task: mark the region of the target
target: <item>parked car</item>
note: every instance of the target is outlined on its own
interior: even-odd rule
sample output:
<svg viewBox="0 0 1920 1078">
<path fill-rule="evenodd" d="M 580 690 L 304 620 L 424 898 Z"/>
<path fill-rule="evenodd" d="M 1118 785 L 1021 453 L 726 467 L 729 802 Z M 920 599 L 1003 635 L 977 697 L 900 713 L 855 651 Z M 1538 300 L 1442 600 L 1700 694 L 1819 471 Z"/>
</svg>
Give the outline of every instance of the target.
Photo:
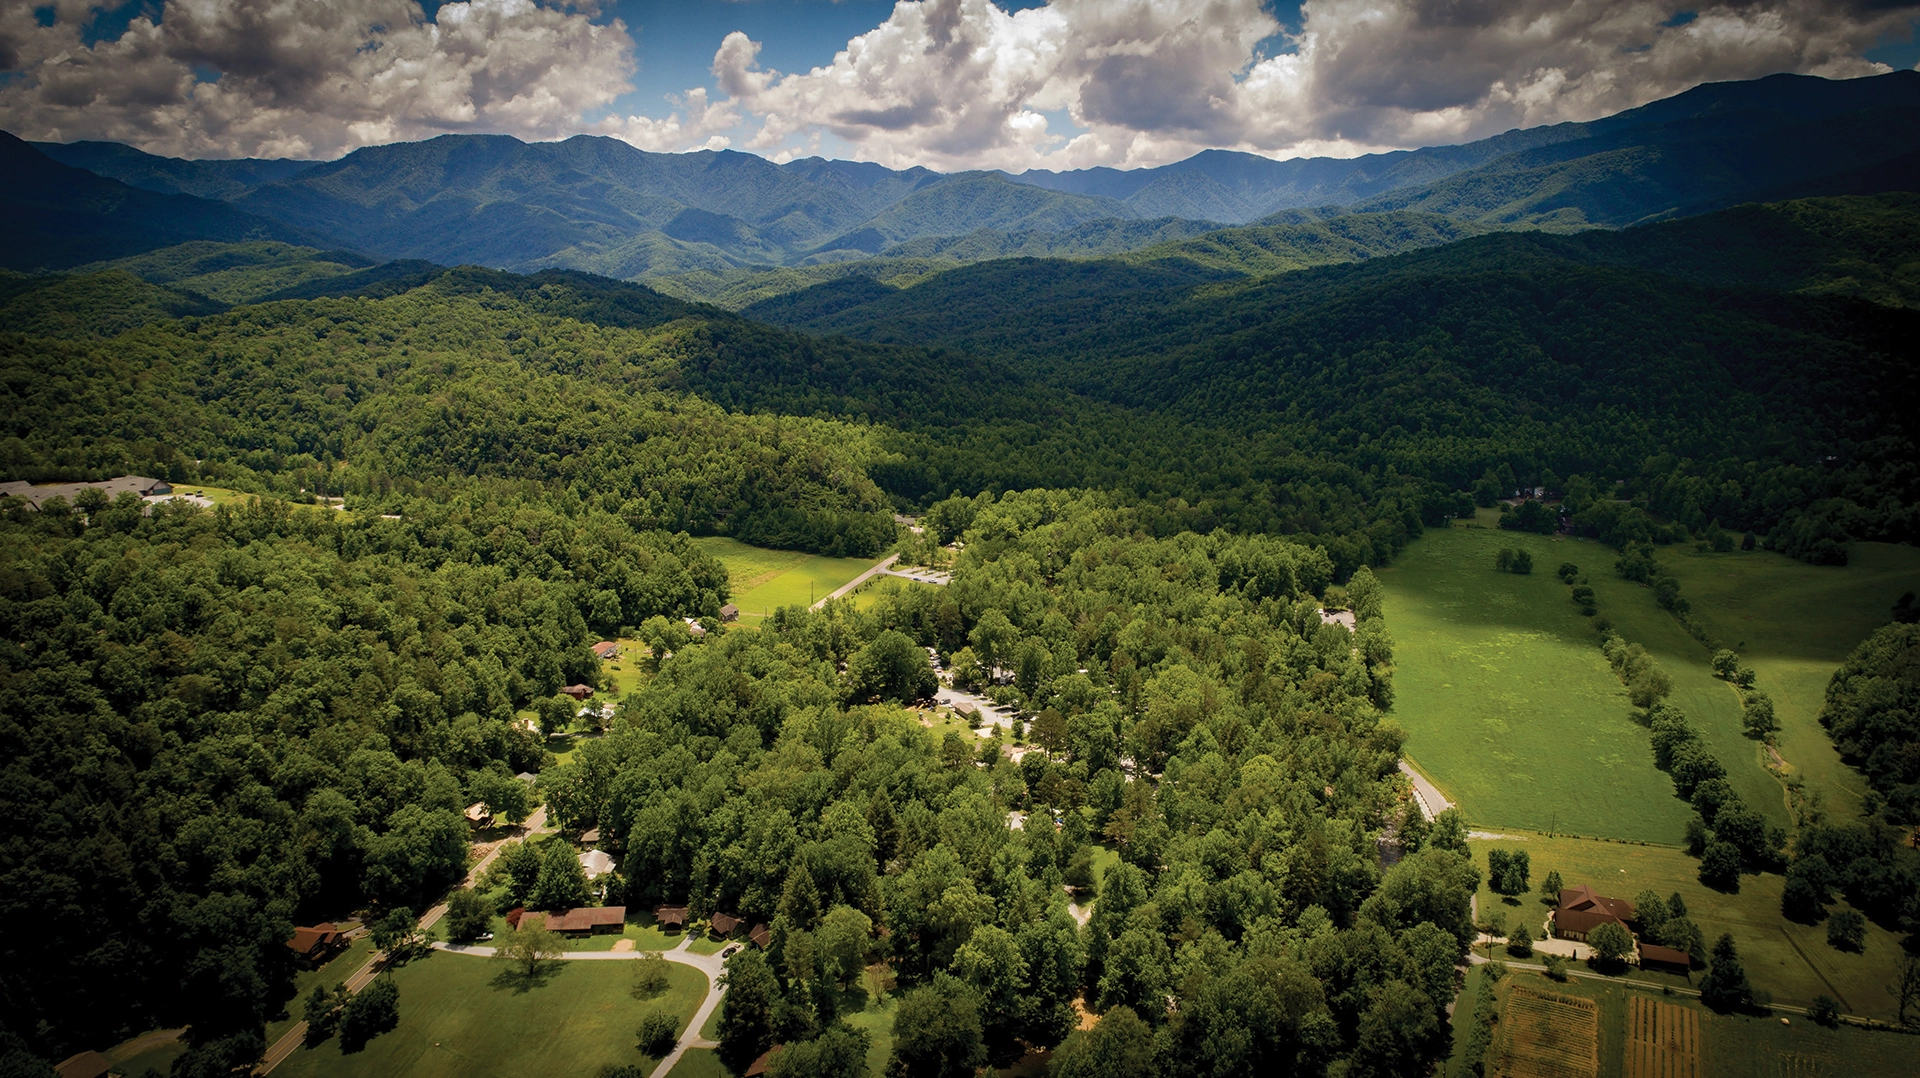
<svg viewBox="0 0 1920 1078">
<path fill-rule="evenodd" d="M 741 949 L 740 945 L 736 944 L 724 949 L 721 953 L 723 960 L 730 957 Z"/>
</svg>

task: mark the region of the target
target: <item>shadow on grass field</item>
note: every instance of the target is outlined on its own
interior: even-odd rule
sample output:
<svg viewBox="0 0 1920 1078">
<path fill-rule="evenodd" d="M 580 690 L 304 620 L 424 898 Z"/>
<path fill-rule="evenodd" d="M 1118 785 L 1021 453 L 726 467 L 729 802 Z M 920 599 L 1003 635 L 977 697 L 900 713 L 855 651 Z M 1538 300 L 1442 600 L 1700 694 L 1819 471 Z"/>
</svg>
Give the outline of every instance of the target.
<svg viewBox="0 0 1920 1078">
<path fill-rule="evenodd" d="M 1844 818 L 1859 814 L 1866 786 L 1860 775 L 1842 761 L 1817 721 L 1832 673 L 1861 641 L 1889 620 L 1891 606 L 1904 591 L 1920 591 L 1920 549 L 1887 544 L 1855 543 L 1846 567 L 1815 567 L 1766 551 L 1713 554 L 1670 548 L 1659 559 L 1679 579 L 1696 615 L 1719 645 L 1734 648 L 1758 676 L 1757 684 L 1773 697 L 1781 729 L 1775 738 L 1790 769 L 1822 794 L 1826 809 Z"/>
<path fill-rule="evenodd" d="M 1743 875 L 1739 893 L 1731 895 L 1712 890 L 1697 882 L 1698 862 L 1680 849 L 1517 832 L 1502 840 L 1471 840 L 1469 845 L 1484 878 L 1477 900 L 1480 911 L 1503 910 L 1510 924 L 1523 916 L 1538 936 L 1550 909 L 1534 894 L 1521 896 L 1516 905 L 1492 893 L 1485 884 L 1486 852 L 1492 848 L 1527 850 L 1535 890 L 1549 871 L 1559 871 L 1566 886 L 1589 884 L 1602 894 L 1630 900 L 1648 888 L 1665 897 L 1679 892 L 1710 945 L 1722 933 L 1732 934 L 1754 986 L 1772 993 L 1776 1002 L 1805 1007 L 1822 992 L 1843 1000 L 1843 1012 L 1893 1021 L 1898 1009 L 1888 987 L 1896 982 L 1902 952 L 1897 936 L 1869 922 L 1865 949 L 1859 954 L 1841 952 L 1828 946 L 1825 925 L 1806 926 L 1785 920 L 1780 911 L 1784 878 L 1778 874 Z M 1691 983 L 1684 977 L 1634 970 L 1632 978 L 1681 987 Z M 1700 971 L 1695 972 L 1690 982 L 1697 988 Z M 1911 1043 L 1920 1052 L 1920 1039 Z"/>
<path fill-rule="evenodd" d="M 1478 827 L 1522 827 L 1645 841 L 1678 842 L 1691 809 L 1675 797 L 1669 777 L 1655 768 L 1647 735 L 1600 650 L 1589 620 L 1579 615 L 1553 569 L 1571 561 L 1596 578 L 1610 572 L 1615 553 L 1599 544 L 1466 527 L 1431 530 L 1379 574 L 1386 590 L 1386 618 L 1395 643 L 1395 716 L 1410 734 L 1404 751 Z M 1537 568 L 1527 576 L 1495 571 L 1495 555 L 1503 547 L 1528 550 Z"/>
<path fill-rule="evenodd" d="M 274 1072 L 292 1078 L 307 1076 L 407 1075 L 411 1078 L 520 1078 L 573 1078 L 595 1074 L 605 1065 L 646 1064 L 633 1036 L 643 1014 L 662 1007 L 677 1015 L 683 1028 L 706 993 L 706 980 L 698 970 L 677 964 L 669 965 L 670 987 L 651 1001 L 634 998 L 635 963 L 616 961 L 566 961 L 551 963 L 551 972 L 532 981 L 508 975 L 505 962 L 438 952 L 391 973 L 399 992 L 400 1025 L 373 1040 L 359 1053 L 343 1055 L 337 1040 L 297 1051 Z"/>
</svg>

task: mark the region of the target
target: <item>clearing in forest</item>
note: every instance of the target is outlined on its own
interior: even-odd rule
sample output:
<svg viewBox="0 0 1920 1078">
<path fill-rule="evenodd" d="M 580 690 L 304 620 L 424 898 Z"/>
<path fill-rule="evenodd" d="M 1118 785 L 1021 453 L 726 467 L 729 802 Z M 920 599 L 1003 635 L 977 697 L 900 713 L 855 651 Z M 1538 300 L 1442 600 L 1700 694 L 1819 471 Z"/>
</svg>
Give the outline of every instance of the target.
<svg viewBox="0 0 1920 1078">
<path fill-rule="evenodd" d="M 1700 1027 L 1698 1011 L 1636 994 L 1628 998 L 1628 1030 L 1625 1078 L 1698 1078 L 1700 1058 Z"/>
<path fill-rule="evenodd" d="M 1503 1013 L 1497 1045 L 1489 1062 L 1488 1073 L 1506 1078 L 1595 1078 L 1599 1069 L 1599 1007 L 1594 1000 L 1518 986 L 1511 991 Z"/>
<path fill-rule="evenodd" d="M 1669 778 L 1655 767 L 1647 733 L 1598 646 L 1598 636 L 1553 573 L 1561 562 L 1573 562 L 1595 578 L 1611 574 L 1616 552 L 1600 544 L 1462 526 L 1430 530 L 1379 574 L 1387 592 L 1385 613 L 1395 644 L 1395 716 L 1409 734 L 1404 752 L 1482 829 L 1507 827 L 1666 843 L 1680 843 L 1691 808 L 1676 798 Z M 1530 551 L 1536 570 L 1525 576 L 1495 570 L 1495 556 L 1503 546 Z"/>
<path fill-rule="evenodd" d="M 702 537 L 694 540 L 695 545 L 721 561 L 728 569 L 732 596 L 729 601 L 740 609 L 740 624 L 756 627 L 765 616 L 782 607 L 792 605 L 805 606 L 831 593 L 874 565 L 878 558 L 839 558 L 754 547 L 726 537 Z"/>
</svg>

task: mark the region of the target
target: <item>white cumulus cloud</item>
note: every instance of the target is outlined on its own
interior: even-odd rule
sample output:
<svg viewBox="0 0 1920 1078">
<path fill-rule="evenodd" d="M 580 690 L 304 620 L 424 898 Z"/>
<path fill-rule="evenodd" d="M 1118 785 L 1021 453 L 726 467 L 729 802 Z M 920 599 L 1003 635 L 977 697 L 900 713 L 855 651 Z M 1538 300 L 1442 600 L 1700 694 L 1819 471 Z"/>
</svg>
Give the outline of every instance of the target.
<svg viewBox="0 0 1920 1078">
<path fill-rule="evenodd" d="M 1060 0 L 1012 13 L 987 0 L 904 0 L 825 64 L 782 73 L 762 65 L 760 43 L 737 31 L 714 43 L 711 85 L 690 87 L 656 115 L 610 113 L 635 70 L 634 41 L 619 19 L 600 19 L 593 0 L 469 0 L 441 5 L 430 19 L 413 0 L 167 0 L 158 18 L 136 17 L 119 36 L 87 45 L 82 32 L 98 0 L 57 0 L 50 26 L 23 0 L 0 7 L 0 127 L 32 139 L 104 138 L 179 156 L 331 156 L 369 144 L 475 130 L 543 140 L 591 131 L 659 151 L 738 145 L 779 158 L 821 149 L 902 168 L 1154 166 L 1215 146 L 1278 156 L 1337 155 L 1475 139 L 1512 127 L 1594 118 L 1711 82 L 1789 71 L 1848 78 L 1886 70 L 1861 55 L 1881 40 L 1911 32 L 1920 0 L 1729 0 L 1680 12 L 1673 0 L 1306 0 L 1298 27 L 1284 29 L 1259 0 Z"/>
<path fill-rule="evenodd" d="M 1702 7 L 1690 21 L 1677 19 L 1674 6 L 1633 0 L 1307 0 L 1298 33 L 1288 34 L 1258 0 L 1055 0 L 1041 8 L 1009 13 L 988 0 L 913 0 L 899 3 L 884 24 L 852 41 L 829 63 L 801 73 L 761 69 L 757 44 L 737 32 L 722 42 L 713 60 L 716 83 L 753 127 L 749 147 L 775 153 L 825 131 L 861 157 L 896 166 L 1028 168 L 1155 165 L 1213 146 L 1289 156 L 1463 141 L 1517 126 L 1594 118 L 1714 80 L 1752 78 L 1784 70 L 1847 78 L 1887 70 L 1860 55 L 1884 36 L 1910 28 L 1917 6 L 1907 0 L 1767 0 Z M 1072 134 L 1054 131 L 1041 114 L 1062 110 L 1073 120 Z M 1261 43 L 1279 40 L 1285 51 L 1263 56 Z"/>
<path fill-rule="evenodd" d="M 546 139 L 581 129 L 583 117 L 624 93 L 635 66 L 632 39 L 619 21 L 595 24 L 590 7 L 557 8 L 525 0 L 469 0 L 441 5 L 431 20 L 413 0 L 168 0 L 157 19 L 138 15 L 117 38 L 86 45 L 81 32 L 96 5 L 84 0 L 61 0 L 50 26 L 42 26 L 31 3 L 0 5 L 0 66 L 15 75 L 0 85 L 0 125 L 23 137 L 59 141 L 106 138 L 167 155 L 332 157 L 362 145 L 427 137 L 452 131 L 483 131 Z"/>
</svg>

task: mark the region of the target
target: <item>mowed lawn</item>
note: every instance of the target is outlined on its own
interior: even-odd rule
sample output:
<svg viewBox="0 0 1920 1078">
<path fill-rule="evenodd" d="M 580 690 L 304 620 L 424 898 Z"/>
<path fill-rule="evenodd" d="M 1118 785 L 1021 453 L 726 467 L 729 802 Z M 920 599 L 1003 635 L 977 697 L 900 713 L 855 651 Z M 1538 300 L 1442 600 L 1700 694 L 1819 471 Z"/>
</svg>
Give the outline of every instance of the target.
<svg viewBox="0 0 1920 1078">
<path fill-rule="evenodd" d="M 1780 913 L 1784 878 L 1777 874 L 1743 875 L 1739 893 L 1730 895 L 1712 890 L 1697 882 L 1698 861 L 1681 849 L 1516 832 L 1501 840 L 1471 840 L 1469 845 L 1484 879 L 1477 900 L 1480 911 L 1503 910 L 1510 925 L 1523 917 L 1538 936 L 1549 910 L 1536 891 L 1549 870 L 1559 872 L 1566 887 L 1588 883 L 1602 894 L 1631 900 L 1645 889 L 1664 896 L 1679 893 L 1710 944 L 1724 932 L 1734 937 L 1743 965 L 1756 987 L 1772 992 L 1775 1002 L 1805 1007 L 1822 992 L 1842 1001 L 1842 1012 L 1892 1021 L 1897 1015 L 1896 999 L 1887 989 L 1896 982 L 1902 954 L 1898 936 L 1869 922 L 1865 949 L 1857 955 L 1829 947 L 1824 924 L 1807 926 L 1785 920 Z M 1534 894 L 1519 897 L 1517 906 L 1492 893 L 1485 884 L 1486 854 L 1492 848 L 1528 851 Z M 1690 983 L 1680 976 L 1633 970 L 1632 979 L 1680 987 Z M 1691 980 L 1696 988 L 1700 971 Z"/>
<path fill-rule="evenodd" d="M 734 604 L 741 610 L 740 625 L 757 626 L 765 616 L 782 607 L 792 605 L 807 606 L 834 591 L 873 566 L 878 559 L 838 558 L 754 547 L 726 537 L 702 537 L 694 540 L 695 544 L 727 565 Z"/>
<path fill-rule="evenodd" d="M 1386 590 L 1385 613 L 1395 647 L 1395 716 L 1409 733 L 1404 754 L 1459 806 L 1475 828 L 1517 827 L 1644 841 L 1679 843 L 1691 809 L 1675 797 L 1669 778 L 1654 766 L 1648 737 L 1600 650 L 1590 620 L 1580 616 L 1553 570 L 1562 562 L 1578 563 L 1596 580 L 1610 572 L 1615 553 L 1596 543 L 1459 526 L 1429 531 L 1379 574 Z M 1536 565 L 1530 576 L 1496 572 L 1493 560 L 1502 546 L 1529 550 Z"/>
<path fill-rule="evenodd" d="M 1857 816 L 1867 787 L 1859 774 L 1842 761 L 1818 720 L 1831 675 L 1859 643 L 1890 619 L 1890 608 L 1903 592 L 1920 590 L 1920 549 L 1889 544 L 1855 543 L 1846 567 L 1815 567 L 1766 551 L 1707 554 L 1670 547 L 1660 558 L 1680 581 L 1697 617 L 1721 645 L 1734 648 L 1758 676 L 1757 684 L 1772 696 L 1781 728 L 1775 739 L 1783 759 L 1813 788 L 1822 792 L 1826 808 L 1840 818 Z"/>
<path fill-rule="evenodd" d="M 683 1029 L 707 991 L 705 976 L 688 966 L 669 964 L 670 989 L 656 998 L 642 1001 L 632 993 L 637 964 L 622 960 L 552 962 L 548 973 L 529 984 L 502 961 L 436 952 L 391 974 L 399 990 L 400 1025 L 351 1056 L 341 1053 L 337 1037 L 313 1049 L 300 1048 L 274 1072 L 290 1078 L 403 1074 L 415 1078 L 485 1078 L 578 1078 L 610 1065 L 653 1063 L 638 1051 L 635 1033 L 643 1014 L 660 1007 L 679 1015 Z"/>
</svg>

